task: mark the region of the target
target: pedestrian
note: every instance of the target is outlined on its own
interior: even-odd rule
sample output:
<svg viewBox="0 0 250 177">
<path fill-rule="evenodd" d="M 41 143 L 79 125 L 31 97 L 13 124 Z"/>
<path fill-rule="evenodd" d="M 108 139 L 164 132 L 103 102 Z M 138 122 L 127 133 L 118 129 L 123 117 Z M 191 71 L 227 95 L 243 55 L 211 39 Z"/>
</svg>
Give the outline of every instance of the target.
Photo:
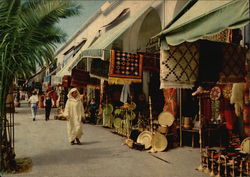
<svg viewBox="0 0 250 177">
<path fill-rule="evenodd" d="M 84 110 L 79 91 L 75 88 L 74 88 L 70 90 L 67 96 L 68 98 L 68 100 L 67 100 L 64 112 L 64 116 L 67 118 L 68 122 L 67 121 L 68 137 L 69 141 L 71 144 L 71 145 L 75 144 L 75 140 L 78 145 L 82 144 L 81 143 L 79 139 L 80 139 L 83 133 L 82 130 L 82 119 L 85 119 L 85 115 Z"/>
<path fill-rule="evenodd" d="M 96 124 L 96 111 L 98 107 L 96 103 L 94 98 L 92 98 L 89 105 L 90 107 L 90 121 L 94 124 Z"/>
<path fill-rule="evenodd" d="M 39 101 L 38 98 L 36 91 L 35 90 L 32 94 L 32 95 L 29 99 L 28 101 L 31 105 L 31 111 L 33 119 L 34 122 L 36 118 L 36 117 L 38 102 Z"/>
<path fill-rule="evenodd" d="M 54 104 L 52 99 L 50 95 L 48 94 L 50 93 L 46 93 L 44 101 L 45 111 L 45 121 L 48 121 L 49 119 L 52 105 Z"/>
</svg>

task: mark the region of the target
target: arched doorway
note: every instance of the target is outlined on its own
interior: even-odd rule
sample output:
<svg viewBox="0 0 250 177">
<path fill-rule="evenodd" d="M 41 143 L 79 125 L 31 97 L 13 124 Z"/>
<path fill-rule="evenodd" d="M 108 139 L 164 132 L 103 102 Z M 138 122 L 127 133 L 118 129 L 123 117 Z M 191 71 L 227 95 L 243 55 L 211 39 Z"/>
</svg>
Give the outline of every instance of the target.
<svg viewBox="0 0 250 177">
<path fill-rule="evenodd" d="M 137 35 L 137 52 L 143 53 L 145 57 L 144 58 L 144 63 L 147 64 L 152 62 L 155 65 L 150 68 L 146 69 L 146 67 L 144 68 L 143 73 L 143 83 L 139 86 L 142 88 L 138 89 L 135 89 L 139 92 L 143 92 L 148 100 L 148 97 L 151 96 L 152 101 L 152 105 L 153 111 L 157 114 L 162 111 L 162 110 L 164 103 L 163 95 L 162 90 L 159 89 L 160 85 L 159 70 L 160 49 L 158 43 L 158 39 L 151 39 L 152 37 L 161 32 L 162 28 L 161 25 L 161 21 L 157 11 L 153 8 L 151 8 L 151 9 L 145 16 L 139 28 Z M 138 92 L 137 95 L 139 95 Z"/>
</svg>

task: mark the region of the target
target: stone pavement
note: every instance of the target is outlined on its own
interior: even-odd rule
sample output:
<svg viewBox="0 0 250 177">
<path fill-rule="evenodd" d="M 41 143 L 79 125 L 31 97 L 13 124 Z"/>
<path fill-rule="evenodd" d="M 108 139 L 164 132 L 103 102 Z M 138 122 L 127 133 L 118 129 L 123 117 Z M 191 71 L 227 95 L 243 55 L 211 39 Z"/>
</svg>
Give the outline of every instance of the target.
<svg viewBox="0 0 250 177">
<path fill-rule="evenodd" d="M 50 120 L 46 122 L 44 116 L 44 109 L 39 109 L 37 119 L 37 121 L 33 122 L 31 116 L 30 110 L 27 104 L 22 103 L 20 108 L 16 108 L 15 121 L 15 150 L 17 158 L 30 157 L 33 162 L 33 167 L 31 172 L 27 173 L 6 175 L 2 173 L 2 177 L 206 177 L 209 176 L 195 170 L 199 163 L 199 148 L 186 147 L 173 149 L 166 152 L 157 153 L 153 154 L 163 159 L 167 162 L 161 160 L 144 151 L 133 150 L 122 144 L 123 138 L 110 132 L 110 130 L 99 126 L 84 124 L 84 134 L 81 140 L 84 144 L 80 145 L 70 145 L 67 140 L 66 121 L 53 120 L 55 110 L 53 108 Z"/>
</svg>

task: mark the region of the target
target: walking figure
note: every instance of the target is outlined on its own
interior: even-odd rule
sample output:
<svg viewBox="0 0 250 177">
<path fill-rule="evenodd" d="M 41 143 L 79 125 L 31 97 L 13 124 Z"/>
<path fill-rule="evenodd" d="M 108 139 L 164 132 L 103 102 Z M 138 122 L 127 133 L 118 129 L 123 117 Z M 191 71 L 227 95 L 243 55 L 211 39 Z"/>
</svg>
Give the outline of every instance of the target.
<svg viewBox="0 0 250 177">
<path fill-rule="evenodd" d="M 68 138 L 71 145 L 75 144 L 75 140 L 78 145 L 82 144 L 81 143 L 79 139 L 80 139 L 83 133 L 82 130 L 82 119 L 85 119 L 85 115 L 84 110 L 79 91 L 75 88 L 74 88 L 70 90 L 67 96 L 68 96 L 68 100 L 67 100 L 64 112 L 64 116 L 67 118 L 68 122 L 67 121 L 68 134 Z"/>
<path fill-rule="evenodd" d="M 90 104 L 90 119 L 91 123 L 96 124 L 96 111 L 98 107 L 98 105 L 96 103 L 94 98 L 92 98 Z"/>
<path fill-rule="evenodd" d="M 31 105 L 31 111 L 33 119 L 33 121 L 35 121 L 37 112 L 38 100 L 39 102 L 38 97 L 36 92 L 35 90 L 32 94 L 32 95 L 29 99 L 28 101 Z"/>
<path fill-rule="evenodd" d="M 50 93 L 46 93 L 44 102 L 45 110 L 45 120 L 48 121 L 49 119 L 52 106 L 54 104 L 52 99 L 50 95 L 48 94 Z"/>
</svg>

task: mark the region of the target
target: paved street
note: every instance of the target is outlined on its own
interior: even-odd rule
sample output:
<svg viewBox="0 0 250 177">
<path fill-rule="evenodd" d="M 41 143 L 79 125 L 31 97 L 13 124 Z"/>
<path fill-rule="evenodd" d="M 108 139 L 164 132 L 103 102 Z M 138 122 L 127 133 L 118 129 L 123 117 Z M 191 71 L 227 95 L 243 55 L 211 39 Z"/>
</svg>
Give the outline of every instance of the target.
<svg viewBox="0 0 250 177">
<path fill-rule="evenodd" d="M 33 162 L 32 172 L 12 175 L 1 175 L 9 177 L 43 177 L 206 177 L 209 176 L 195 170 L 199 163 L 199 148 L 195 149 L 188 147 L 174 149 L 164 152 L 153 154 L 169 162 L 168 163 L 154 157 L 148 153 L 130 149 L 122 143 L 123 138 L 110 132 L 110 130 L 99 126 L 84 124 L 84 135 L 81 140 L 84 145 L 70 145 L 67 140 L 66 127 L 66 122 L 52 119 L 54 115 L 52 111 L 51 120 L 47 122 L 44 119 L 44 110 L 40 108 L 37 121 L 33 122 L 31 116 L 30 110 L 27 104 L 21 104 L 21 108 L 16 108 L 15 118 L 16 122 L 15 133 L 16 133 L 15 150 L 18 158 L 26 157 L 30 157 Z"/>
</svg>

